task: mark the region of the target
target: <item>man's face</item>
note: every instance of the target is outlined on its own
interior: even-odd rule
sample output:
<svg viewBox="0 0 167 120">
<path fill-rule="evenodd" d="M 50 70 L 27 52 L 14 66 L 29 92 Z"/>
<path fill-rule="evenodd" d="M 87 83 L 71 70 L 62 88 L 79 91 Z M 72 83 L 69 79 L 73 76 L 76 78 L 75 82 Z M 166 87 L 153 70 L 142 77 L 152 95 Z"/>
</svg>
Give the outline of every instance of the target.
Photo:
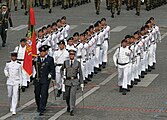
<svg viewBox="0 0 167 120">
<path fill-rule="evenodd" d="M 14 61 L 18 58 L 15 56 L 11 56 L 11 60 Z"/>
<path fill-rule="evenodd" d="M 101 20 L 101 24 L 103 27 L 106 23 L 106 21 L 104 19 L 102 22 Z"/>
<path fill-rule="evenodd" d="M 79 40 L 79 36 L 75 36 L 73 37 L 74 41 L 78 41 Z"/>
<path fill-rule="evenodd" d="M 20 41 L 20 45 L 23 47 L 25 47 L 26 43 L 27 42 L 22 41 L 21 43 Z"/>
<path fill-rule="evenodd" d="M 70 60 L 74 60 L 75 54 L 76 53 L 71 52 L 70 54 L 69 52 L 69 56 Z"/>
<path fill-rule="evenodd" d="M 73 40 L 72 39 L 68 41 L 68 45 L 71 45 L 69 46 L 73 45 Z"/>
<path fill-rule="evenodd" d="M 47 33 L 50 33 L 52 29 L 50 28 L 52 27 L 48 27 L 47 29 Z"/>
<path fill-rule="evenodd" d="M 41 51 L 40 53 L 40 57 L 45 57 L 47 54 L 47 52 L 45 51 Z"/>
<path fill-rule="evenodd" d="M 47 34 L 47 29 L 44 29 L 43 32 L 44 35 Z"/>
<path fill-rule="evenodd" d="M 62 51 L 65 47 L 65 45 L 63 44 L 59 44 L 59 47 Z"/>
<path fill-rule="evenodd" d="M 2 7 L 2 12 L 8 11 L 7 10 L 7 8 L 6 7 Z"/>
<path fill-rule="evenodd" d="M 52 30 L 55 31 L 57 27 L 55 24 L 53 27 L 52 25 Z"/>
<path fill-rule="evenodd" d="M 61 22 L 63 25 L 67 23 L 66 22 L 63 18 L 61 21 Z"/>
<path fill-rule="evenodd" d="M 41 31 L 39 32 L 38 33 L 38 37 L 41 38 L 43 37 L 43 32 Z"/>
</svg>

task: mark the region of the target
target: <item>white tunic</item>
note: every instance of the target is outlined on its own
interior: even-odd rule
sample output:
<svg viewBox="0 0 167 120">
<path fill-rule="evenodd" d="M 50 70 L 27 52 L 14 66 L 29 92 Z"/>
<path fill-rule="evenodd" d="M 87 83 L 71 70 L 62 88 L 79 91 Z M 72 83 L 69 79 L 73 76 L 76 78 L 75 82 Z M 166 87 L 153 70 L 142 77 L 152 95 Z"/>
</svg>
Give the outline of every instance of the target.
<svg viewBox="0 0 167 120">
<path fill-rule="evenodd" d="M 6 84 L 9 85 L 13 85 L 11 86 L 16 85 L 17 85 L 21 83 L 22 83 L 22 74 L 21 76 L 22 70 L 21 63 L 20 63 L 16 61 L 9 61 L 8 63 L 7 61 L 5 68 L 4 69 L 4 73 L 7 78 L 7 80 Z"/>
</svg>

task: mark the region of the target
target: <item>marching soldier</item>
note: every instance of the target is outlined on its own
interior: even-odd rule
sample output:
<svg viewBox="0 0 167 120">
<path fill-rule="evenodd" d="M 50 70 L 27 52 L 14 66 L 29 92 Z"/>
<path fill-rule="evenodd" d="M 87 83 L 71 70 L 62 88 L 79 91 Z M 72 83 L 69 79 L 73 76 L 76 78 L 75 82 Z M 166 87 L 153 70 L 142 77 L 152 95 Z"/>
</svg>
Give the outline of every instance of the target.
<svg viewBox="0 0 167 120">
<path fill-rule="evenodd" d="M 69 50 L 69 58 L 71 59 L 64 61 L 64 63 L 61 69 L 61 72 L 64 79 L 65 88 L 65 92 L 67 107 L 67 112 L 70 112 L 70 115 L 73 116 L 74 116 L 74 112 L 76 99 L 76 92 L 79 85 L 80 85 L 82 89 L 82 91 L 84 86 L 83 82 L 83 78 L 82 73 L 81 66 L 80 62 L 75 59 L 75 55 L 76 51 L 74 50 Z"/>
<path fill-rule="evenodd" d="M 102 18 L 101 21 L 102 30 L 103 28 L 106 32 L 104 35 L 104 41 L 102 41 L 103 54 L 102 57 L 102 67 L 105 68 L 106 67 L 107 59 L 108 59 L 107 56 L 108 47 L 110 35 L 110 26 L 107 25 L 106 20 L 105 18 Z"/>
<path fill-rule="evenodd" d="M 54 63 L 54 59 L 48 55 L 48 51 L 49 47 L 45 45 L 46 46 L 43 46 L 39 48 L 40 54 L 41 55 L 37 57 L 37 61 L 34 62 L 34 65 L 36 69 L 36 73 L 34 82 L 34 86 L 35 90 L 34 91 L 35 95 L 35 99 L 37 106 L 37 111 L 38 111 L 40 116 L 43 115 L 45 110 L 46 110 L 46 106 L 48 97 L 48 92 L 49 86 L 51 79 L 55 80 L 55 72 Z"/>
<path fill-rule="evenodd" d="M 100 5 L 101 1 L 99 0 L 95 0 L 95 6 L 96 14 L 99 15 L 100 9 Z"/>
<path fill-rule="evenodd" d="M 133 10 L 134 6 L 134 0 L 127 0 L 127 11 L 132 10 Z"/>
<path fill-rule="evenodd" d="M 7 6 L 10 13 L 11 10 L 12 0 L 6 0 Z M 14 0 L 14 3 L 15 11 L 17 11 L 18 1 L 19 0 Z"/>
<path fill-rule="evenodd" d="M 59 49 L 58 50 L 54 52 L 53 56 L 54 60 L 55 68 L 56 75 L 55 73 L 56 77 L 55 76 L 56 80 L 56 83 L 58 91 L 57 96 L 57 97 L 61 97 L 60 96 L 62 93 L 62 91 L 65 92 L 65 87 L 62 86 L 64 86 L 63 84 L 62 77 L 60 71 L 61 68 L 65 60 L 67 60 L 69 57 L 68 51 L 65 49 L 65 42 L 63 41 L 61 41 L 57 44 L 59 45 Z"/>
<path fill-rule="evenodd" d="M 24 38 L 23 37 L 20 41 L 20 45 L 17 46 L 14 51 L 15 52 L 17 53 L 17 59 L 21 64 L 23 66 L 25 52 L 26 50 L 26 41 L 28 41 Z M 29 87 L 30 78 L 25 71 L 22 71 L 22 83 L 23 81 L 22 85 L 21 90 L 22 88 L 22 92 L 25 92 L 25 88 L 28 87 Z"/>
<path fill-rule="evenodd" d="M 136 15 L 139 16 L 140 16 L 141 3 L 141 0 L 135 0 L 134 3 L 134 4 L 136 8 Z"/>
<path fill-rule="evenodd" d="M 23 0 L 24 4 L 25 13 L 23 14 L 27 15 L 30 7 L 32 7 L 32 0 Z"/>
<path fill-rule="evenodd" d="M 125 39 L 121 41 L 121 47 L 117 48 L 113 56 L 113 60 L 115 65 L 118 69 L 118 85 L 120 88 L 120 92 L 122 92 L 122 95 L 126 95 L 126 93 L 128 88 L 127 84 L 128 86 L 128 70 L 129 64 L 130 60 L 129 62 L 129 57 L 131 52 L 128 47 L 127 44 L 127 39 L 126 41 Z"/>
<path fill-rule="evenodd" d="M 7 78 L 7 82 L 6 83 L 7 85 L 8 95 L 10 106 L 10 113 L 11 111 L 14 116 L 16 113 L 16 109 L 18 101 L 18 94 L 19 84 L 21 87 L 22 79 L 22 68 L 21 63 L 17 61 L 17 53 L 15 52 L 11 52 L 11 61 L 9 61 L 7 62 L 5 67 L 4 69 L 4 73 Z"/>
<path fill-rule="evenodd" d="M 9 13 L 6 5 L 2 5 L 0 15 L 0 32 L 2 40 L 2 47 L 5 47 L 6 43 L 7 35 L 8 25 L 8 21 L 10 25 L 10 27 L 14 27 L 13 26 L 10 14 Z"/>
<path fill-rule="evenodd" d="M 115 11 L 116 5 L 116 0 L 110 0 L 110 3 L 111 15 L 112 13 L 111 17 L 114 18 Z"/>
</svg>

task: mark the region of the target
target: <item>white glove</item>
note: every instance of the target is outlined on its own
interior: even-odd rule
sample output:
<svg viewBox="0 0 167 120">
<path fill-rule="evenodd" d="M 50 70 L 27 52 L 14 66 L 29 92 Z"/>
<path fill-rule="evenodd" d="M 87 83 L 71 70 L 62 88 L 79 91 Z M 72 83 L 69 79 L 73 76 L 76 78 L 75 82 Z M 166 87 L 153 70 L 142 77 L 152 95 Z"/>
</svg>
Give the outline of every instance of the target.
<svg viewBox="0 0 167 120">
<path fill-rule="evenodd" d="M 51 74 L 48 74 L 48 78 L 50 79 L 52 77 Z"/>
<path fill-rule="evenodd" d="M 82 92 L 84 88 L 84 84 L 81 84 L 82 85 L 80 85 Z"/>
<path fill-rule="evenodd" d="M 6 32 L 8 29 L 5 29 Z"/>
<path fill-rule="evenodd" d="M 9 78 L 9 74 L 7 74 L 6 77 Z"/>
</svg>

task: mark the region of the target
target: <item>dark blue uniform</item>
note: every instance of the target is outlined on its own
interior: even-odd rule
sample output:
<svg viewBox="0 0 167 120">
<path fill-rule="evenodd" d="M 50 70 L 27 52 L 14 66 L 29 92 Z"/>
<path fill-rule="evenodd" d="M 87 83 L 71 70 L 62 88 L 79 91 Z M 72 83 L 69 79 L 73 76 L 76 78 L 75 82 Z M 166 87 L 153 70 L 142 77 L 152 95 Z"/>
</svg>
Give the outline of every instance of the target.
<svg viewBox="0 0 167 120">
<path fill-rule="evenodd" d="M 37 109 L 40 113 L 44 111 L 47 103 L 48 93 L 49 86 L 51 78 L 50 80 L 48 77 L 49 73 L 55 81 L 55 73 L 54 62 L 53 58 L 49 56 L 45 57 L 44 61 L 42 62 L 40 57 L 39 55 L 36 62 L 34 62 L 34 63 L 36 70 L 37 74 L 36 72 L 36 78 L 34 82 L 35 91 L 34 89 L 36 103 L 37 105 Z"/>
</svg>

